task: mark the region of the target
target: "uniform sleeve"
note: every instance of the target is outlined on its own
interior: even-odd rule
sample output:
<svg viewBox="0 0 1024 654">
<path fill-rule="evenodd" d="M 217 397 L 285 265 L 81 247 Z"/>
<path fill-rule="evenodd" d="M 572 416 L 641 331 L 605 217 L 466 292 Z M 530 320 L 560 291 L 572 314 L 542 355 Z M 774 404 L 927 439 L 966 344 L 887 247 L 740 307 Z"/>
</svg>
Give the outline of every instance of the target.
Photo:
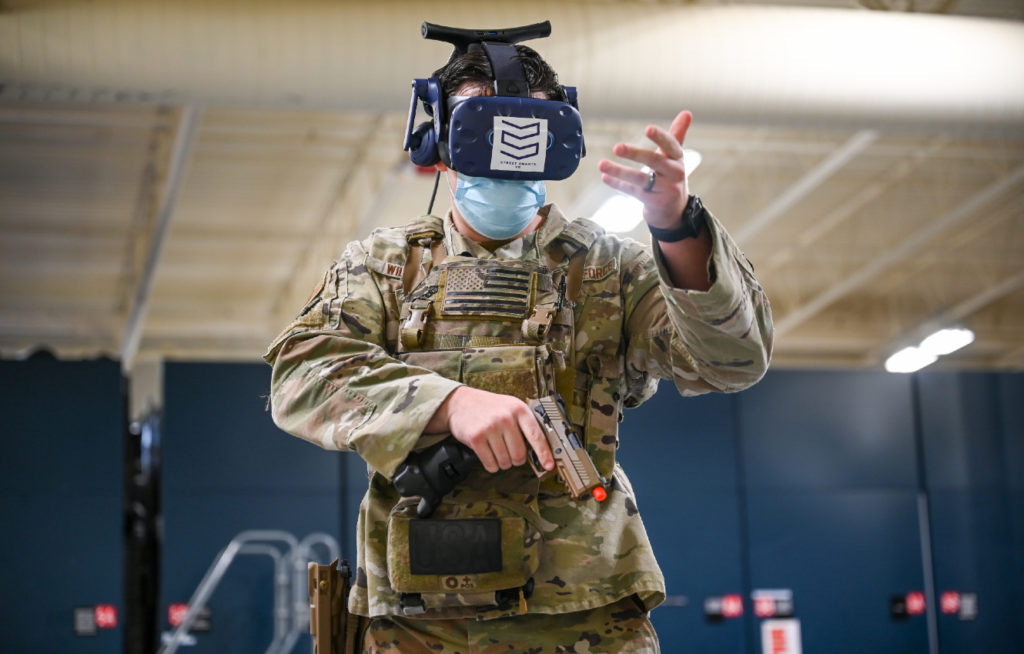
<svg viewBox="0 0 1024 654">
<path fill-rule="evenodd" d="M 707 291 L 679 289 L 672 286 L 656 241 L 653 258 L 633 263 L 635 280 L 625 286 L 627 315 L 626 373 L 633 387 L 650 376 L 673 379 L 682 395 L 695 395 L 712 391 L 735 392 L 751 386 L 765 374 L 771 355 L 773 340 L 773 328 L 769 302 L 755 276 L 751 264 L 717 220 L 708 212 L 706 216 L 712 238 L 711 271 L 713 283 Z M 658 278 L 655 286 L 651 276 Z"/>
<path fill-rule="evenodd" d="M 420 367 L 410 366 L 389 355 L 385 347 L 386 315 L 380 291 L 366 265 L 366 249 L 360 243 L 352 243 L 329 271 L 299 317 L 274 340 L 264 358 L 273 366 L 271 385 L 271 408 L 273 419 L 281 429 L 329 450 L 354 450 L 376 470 L 389 477 L 417 443 L 428 421 L 446 397 L 461 384 Z"/>
</svg>

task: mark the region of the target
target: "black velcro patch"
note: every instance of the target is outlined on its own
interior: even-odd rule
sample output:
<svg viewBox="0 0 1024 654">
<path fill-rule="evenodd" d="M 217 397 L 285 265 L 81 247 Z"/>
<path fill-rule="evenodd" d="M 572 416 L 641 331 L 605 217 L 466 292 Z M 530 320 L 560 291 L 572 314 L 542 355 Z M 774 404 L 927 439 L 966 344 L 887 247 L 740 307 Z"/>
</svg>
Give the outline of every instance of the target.
<svg viewBox="0 0 1024 654">
<path fill-rule="evenodd" d="M 409 522 L 410 573 L 415 574 L 449 575 L 458 574 L 476 574 L 502 571 L 502 561 L 501 520 L 495 519 L 436 520 L 420 519 Z"/>
</svg>

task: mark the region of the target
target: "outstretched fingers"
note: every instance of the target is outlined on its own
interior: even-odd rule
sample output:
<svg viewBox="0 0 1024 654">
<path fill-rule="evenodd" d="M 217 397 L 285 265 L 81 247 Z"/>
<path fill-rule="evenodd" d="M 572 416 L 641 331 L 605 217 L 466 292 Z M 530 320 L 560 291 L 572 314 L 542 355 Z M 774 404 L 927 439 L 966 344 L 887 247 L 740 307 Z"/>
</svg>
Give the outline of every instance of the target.
<svg viewBox="0 0 1024 654">
<path fill-rule="evenodd" d="M 670 131 L 655 125 L 649 125 L 645 131 L 645 136 L 655 144 L 658 148 L 652 153 L 656 156 L 660 156 L 669 160 L 681 160 L 683 156 L 683 150 L 681 141 Z"/>
</svg>

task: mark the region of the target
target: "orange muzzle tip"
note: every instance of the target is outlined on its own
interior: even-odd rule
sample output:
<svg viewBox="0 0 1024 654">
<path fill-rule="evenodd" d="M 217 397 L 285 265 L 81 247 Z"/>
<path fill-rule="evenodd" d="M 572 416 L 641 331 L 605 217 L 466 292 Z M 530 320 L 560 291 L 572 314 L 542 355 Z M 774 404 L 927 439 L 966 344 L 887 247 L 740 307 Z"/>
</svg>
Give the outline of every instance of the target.
<svg viewBox="0 0 1024 654">
<path fill-rule="evenodd" d="M 592 494 L 595 500 L 599 502 L 604 501 L 607 497 L 607 492 L 602 486 L 598 486 L 593 489 Z"/>
</svg>

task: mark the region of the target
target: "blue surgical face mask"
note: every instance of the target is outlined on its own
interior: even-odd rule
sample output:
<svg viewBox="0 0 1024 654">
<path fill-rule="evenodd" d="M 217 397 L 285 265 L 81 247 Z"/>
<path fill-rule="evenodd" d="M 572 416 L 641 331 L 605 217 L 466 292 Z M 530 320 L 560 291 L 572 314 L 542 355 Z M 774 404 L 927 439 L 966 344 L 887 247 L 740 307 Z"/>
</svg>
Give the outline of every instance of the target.
<svg viewBox="0 0 1024 654">
<path fill-rule="evenodd" d="M 460 213 L 474 230 L 486 238 L 497 240 L 510 239 L 524 230 L 546 201 L 546 188 L 543 180 L 511 180 L 469 176 L 458 172 L 454 201 Z"/>
</svg>

